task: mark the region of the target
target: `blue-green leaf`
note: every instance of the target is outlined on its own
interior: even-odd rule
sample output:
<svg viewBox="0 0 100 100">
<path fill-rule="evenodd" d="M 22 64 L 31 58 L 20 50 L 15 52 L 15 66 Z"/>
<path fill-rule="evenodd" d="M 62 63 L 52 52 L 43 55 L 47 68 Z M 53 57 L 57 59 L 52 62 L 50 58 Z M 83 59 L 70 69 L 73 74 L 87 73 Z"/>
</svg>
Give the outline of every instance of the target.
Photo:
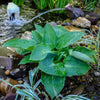
<svg viewBox="0 0 100 100">
<path fill-rule="evenodd" d="M 3 44 L 3 47 L 12 47 L 17 48 L 28 49 L 30 47 L 35 45 L 37 43 L 34 41 L 22 39 L 13 39 L 11 40 L 10 40 Z"/>
<path fill-rule="evenodd" d="M 25 56 L 20 62 L 19 65 L 21 64 L 34 63 L 34 61 L 30 60 L 30 55 Z"/>
<path fill-rule="evenodd" d="M 64 64 L 66 71 L 66 76 L 80 75 L 83 75 L 89 71 L 91 67 L 86 63 L 71 56 L 69 56 L 64 59 Z"/>
<path fill-rule="evenodd" d="M 56 64 L 53 62 L 55 56 L 51 54 L 49 54 L 44 60 L 39 63 L 39 69 L 44 72 L 51 75 L 60 76 L 65 76 L 65 68 L 62 62 L 61 64 L 60 62 Z"/>
<path fill-rule="evenodd" d="M 33 40 L 37 43 L 40 43 L 42 41 L 42 37 L 41 36 L 38 32 L 34 31 L 32 31 L 31 38 Z"/>
<path fill-rule="evenodd" d="M 38 32 L 41 36 L 42 38 L 43 36 L 44 31 L 43 27 L 42 27 L 39 25 L 35 24 L 36 32 Z"/>
<path fill-rule="evenodd" d="M 38 44 L 32 52 L 30 58 L 30 60 L 35 61 L 40 61 L 44 59 L 47 55 L 47 54 L 51 52 L 51 50 L 49 46 L 48 45 L 40 44 L 39 45 Z"/>
<path fill-rule="evenodd" d="M 30 53 L 30 51 L 25 49 L 17 48 L 15 48 L 16 52 L 21 55 L 26 55 L 24 54 Z"/>
<path fill-rule="evenodd" d="M 60 26 L 56 26 L 52 28 L 55 30 L 57 37 L 59 37 L 65 33 L 68 32 L 64 27 Z"/>
<path fill-rule="evenodd" d="M 92 56 L 96 54 L 97 53 L 93 50 L 89 49 L 88 48 L 79 46 L 80 47 L 76 47 L 72 49 L 75 51 L 78 51 L 85 54 L 89 56 Z"/>
<path fill-rule="evenodd" d="M 57 39 L 56 33 L 52 27 L 49 23 L 47 23 L 44 28 L 44 31 L 43 42 L 49 45 L 53 48 L 55 48 L 56 47 Z"/>
<path fill-rule="evenodd" d="M 74 43 L 78 41 L 81 37 L 85 35 L 85 33 L 81 32 L 66 32 L 66 33 L 60 36 L 58 40 L 57 49 L 61 49 L 73 44 Z"/>
<path fill-rule="evenodd" d="M 52 99 L 60 93 L 64 86 L 65 81 L 65 77 L 60 77 L 44 74 L 46 73 L 42 73 L 41 78 L 42 84 L 44 85 L 47 92 L 50 96 Z"/>
<path fill-rule="evenodd" d="M 74 51 L 71 49 L 70 48 L 69 53 L 70 55 L 76 58 L 85 62 L 95 63 L 94 59 L 91 57 L 90 57 L 87 55 L 83 53 L 78 51 Z"/>
</svg>

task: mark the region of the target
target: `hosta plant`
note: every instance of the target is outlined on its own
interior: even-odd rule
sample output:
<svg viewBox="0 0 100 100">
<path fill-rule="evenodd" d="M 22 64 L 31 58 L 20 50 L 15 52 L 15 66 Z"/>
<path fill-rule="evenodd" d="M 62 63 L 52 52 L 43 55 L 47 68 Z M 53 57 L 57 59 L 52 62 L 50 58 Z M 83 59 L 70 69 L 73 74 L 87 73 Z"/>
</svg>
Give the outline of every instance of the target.
<svg viewBox="0 0 100 100">
<path fill-rule="evenodd" d="M 44 28 L 38 25 L 35 25 L 36 29 L 35 31 L 32 31 L 31 38 L 30 40 L 20 39 L 14 39 L 10 40 L 4 44 L 2 45 L 5 47 L 11 47 L 18 48 L 15 50 L 21 54 L 26 54 L 28 55 L 24 57 L 19 64 L 34 63 L 39 63 L 38 67 L 41 72 L 41 81 L 50 97 L 53 98 L 59 94 L 63 88 L 64 87 L 65 79 L 66 76 L 69 77 L 76 75 L 83 75 L 89 71 L 91 67 L 90 67 L 89 63 L 95 63 L 95 58 L 94 60 L 95 53 L 96 52 L 85 47 L 78 46 L 72 45 L 74 44 L 83 36 L 87 33 L 81 32 L 69 32 L 64 28 L 60 26 L 51 27 L 51 26 L 48 22 L 44 27 Z"/>
</svg>

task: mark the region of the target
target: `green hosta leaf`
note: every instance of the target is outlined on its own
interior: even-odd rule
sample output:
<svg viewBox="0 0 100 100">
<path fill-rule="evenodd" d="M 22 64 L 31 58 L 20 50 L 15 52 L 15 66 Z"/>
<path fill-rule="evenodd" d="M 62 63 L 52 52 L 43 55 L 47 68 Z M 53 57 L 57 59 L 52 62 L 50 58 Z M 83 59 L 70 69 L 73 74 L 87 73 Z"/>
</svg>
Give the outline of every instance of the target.
<svg viewBox="0 0 100 100">
<path fill-rule="evenodd" d="M 40 43 L 42 41 L 42 37 L 41 36 L 38 32 L 34 31 L 32 31 L 31 38 L 33 40 L 37 43 Z"/>
<path fill-rule="evenodd" d="M 80 75 L 84 75 L 86 73 L 90 70 L 90 66 L 86 63 L 81 61 L 82 60 L 79 60 L 71 56 L 69 56 L 64 59 L 64 63 L 66 70 L 66 76 Z"/>
<path fill-rule="evenodd" d="M 69 52 L 70 55 L 85 62 L 95 63 L 95 61 L 93 60 L 94 59 L 85 54 L 77 51 L 72 51 L 74 50 L 70 49 Z"/>
<path fill-rule="evenodd" d="M 13 39 L 11 40 L 10 40 L 3 44 L 3 47 L 10 47 L 19 48 L 26 49 L 36 44 L 36 42 L 34 41 L 22 39 Z"/>
<path fill-rule="evenodd" d="M 44 59 L 47 55 L 47 54 L 51 52 L 51 50 L 49 46 L 47 45 L 39 44 L 39 46 L 38 44 L 32 52 L 30 58 L 30 60 L 36 61 L 40 61 Z"/>
<path fill-rule="evenodd" d="M 30 61 L 30 55 L 25 56 L 20 62 L 19 65 L 21 64 L 34 63 L 31 59 Z"/>
<path fill-rule="evenodd" d="M 40 37 L 43 37 L 44 29 L 39 25 L 35 24 L 36 31 L 42 36 Z"/>
<path fill-rule="evenodd" d="M 73 44 L 74 43 L 78 41 L 81 37 L 85 35 L 85 33 L 81 32 L 66 32 L 66 33 L 60 36 L 58 41 L 57 48 L 57 49 L 61 49 Z"/>
<path fill-rule="evenodd" d="M 53 48 L 57 47 L 56 46 L 57 38 L 56 33 L 52 27 L 49 23 L 47 23 L 44 28 L 44 31 L 43 42 L 49 45 Z"/>
<path fill-rule="evenodd" d="M 65 81 L 65 77 L 60 77 L 48 75 L 44 73 L 42 73 L 41 78 L 42 84 L 44 85 L 47 92 L 50 96 L 52 99 L 56 96 L 58 96 L 56 95 L 60 93 L 64 86 Z"/>
<path fill-rule="evenodd" d="M 49 54 L 44 60 L 39 63 L 39 69 L 48 74 L 58 76 L 65 76 L 65 68 L 63 64 L 64 63 L 56 63 L 58 64 L 53 63 L 54 58 L 55 56 L 51 54 Z"/>
<path fill-rule="evenodd" d="M 25 49 L 17 48 L 15 48 L 16 52 L 21 55 L 26 55 L 24 54 L 30 53 L 30 51 Z"/>
<path fill-rule="evenodd" d="M 96 54 L 97 53 L 93 50 L 89 49 L 85 47 L 76 47 L 72 50 L 77 51 L 78 51 L 85 54 L 89 56 L 92 56 Z"/>
<path fill-rule="evenodd" d="M 36 44 L 32 46 L 26 49 L 32 52 L 36 45 Z"/>
<path fill-rule="evenodd" d="M 68 32 L 64 27 L 60 26 L 56 26 L 52 28 L 55 30 L 57 37 L 59 37 L 65 33 Z"/>
</svg>

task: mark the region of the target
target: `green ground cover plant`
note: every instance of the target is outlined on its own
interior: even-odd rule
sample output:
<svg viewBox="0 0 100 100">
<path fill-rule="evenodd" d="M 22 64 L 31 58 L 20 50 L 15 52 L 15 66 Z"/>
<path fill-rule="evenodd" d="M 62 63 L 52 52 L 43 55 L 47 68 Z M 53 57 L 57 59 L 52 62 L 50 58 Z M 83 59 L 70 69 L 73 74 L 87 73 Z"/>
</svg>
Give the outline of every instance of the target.
<svg viewBox="0 0 100 100">
<path fill-rule="evenodd" d="M 95 64 L 95 58 L 96 54 L 95 51 L 92 50 L 85 47 L 79 46 L 73 46 L 73 44 L 76 44 L 78 40 L 80 40 L 82 36 L 86 35 L 86 33 L 82 32 L 68 32 L 65 28 L 61 26 L 57 26 L 53 27 L 48 23 L 45 24 L 44 28 L 38 25 L 35 25 L 36 29 L 35 31 L 32 31 L 31 38 L 30 40 L 20 39 L 14 39 L 10 40 L 3 44 L 3 47 L 11 47 L 16 48 L 16 51 L 20 54 L 24 55 L 27 54 L 20 62 L 19 64 L 34 63 L 38 63 L 40 64 L 36 67 L 41 71 L 41 81 L 45 88 L 47 92 L 50 96 L 52 99 L 60 93 L 64 86 L 65 82 L 65 78 L 77 75 L 78 76 L 86 74 L 90 69 L 92 67 L 88 64 L 91 63 Z"/>
<path fill-rule="evenodd" d="M 35 84 L 33 80 L 33 79 L 35 76 L 35 75 L 37 72 L 38 71 L 36 67 L 34 70 L 30 70 L 29 73 L 29 80 L 30 84 L 26 83 L 21 84 L 17 85 L 13 85 L 2 79 L 0 79 L 0 81 L 2 81 L 11 86 L 13 88 L 11 89 L 15 88 L 17 91 L 16 92 L 16 96 L 15 100 L 18 100 L 18 95 L 22 96 L 21 97 L 20 100 L 40 100 L 40 98 L 38 96 L 39 93 L 41 93 L 38 89 L 38 93 L 34 90 L 36 90 L 38 85 L 40 84 L 41 80 L 38 80 Z M 24 89 L 19 88 L 17 87 L 21 87 Z M 13 90 L 10 91 L 11 93 L 12 91 Z"/>
</svg>

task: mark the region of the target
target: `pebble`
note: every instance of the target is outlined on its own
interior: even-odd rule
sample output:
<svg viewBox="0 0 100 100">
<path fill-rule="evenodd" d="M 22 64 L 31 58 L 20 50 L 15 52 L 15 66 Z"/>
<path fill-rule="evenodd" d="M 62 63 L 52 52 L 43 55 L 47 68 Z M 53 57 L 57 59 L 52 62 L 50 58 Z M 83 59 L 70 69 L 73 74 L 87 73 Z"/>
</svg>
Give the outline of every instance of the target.
<svg viewBox="0 0 100 100">
<path fill-rule="evenodd" d="M 16 89 L 14 88 L 13 87 L 12 91 L 10 91 L 12 87 L 8 84 L 2 81 L 0 84 L 0 93 L 1 91 L 2 95 L 4 95 L 4 96 L 10 92 L 15 93 L 16 93 Z M 4 80 L 13 85 L 15 85 L 19 84 L 17 81 L 10 78 L 8 79 Z"/>
<path fill-rule="evenodd" d="M 21 68 L 14 68 L 14 69 L 10 71 L 10 75 L 17 78 L 21 78 L 27 75 L 29 70 L 29 66 L 24 66 Z"/>
<path fill-rule="evenodd" d="M 91 22 L 87 19 L 84 17 L 78 17 L 77 19 L 72 21 L 72 25 L 74 25 L 78 27 L 85 28 L 90 28 L 91 24 Z"/>
<path fill-rule="evenodd" d="M 100 72 L 94 72 L 95 77 L 96 76 L 100 76 Z"/>
<path fill-rule="evenodd" d="M 0 66 L 4 66 L 6 70 L 7 68 L 7 70 L 10 69 L 8 70 L 12 69 L 12 60 L 8 57 L 0 56 Z"/>
<path fill-rule="evenodd" d="M 22 84 L 24 82 L 21 80 L 19 80 L 18 83 Z"/>
<path fill-rule="evenodd" d="M 57 26 L 57 23 L 55 22 L 51 22 L 49 23 L 52 27 Z"/>
<path fill-rule="evenodd" d="M 5 69 L 5 67 L 4 66 L 0 66 L 1 69 Z"/>
<path fill-rule="evenodd" d="M 64 26 L 70 26 L 72 24 L 70 23 L 65 22 L 60 25 Z"/>
<path fill-rule="evenodd" d="M 9 75 L 10 74 L 10 70 L 6 70 L 5 73 L 5 75 Z"/>
</svg>

